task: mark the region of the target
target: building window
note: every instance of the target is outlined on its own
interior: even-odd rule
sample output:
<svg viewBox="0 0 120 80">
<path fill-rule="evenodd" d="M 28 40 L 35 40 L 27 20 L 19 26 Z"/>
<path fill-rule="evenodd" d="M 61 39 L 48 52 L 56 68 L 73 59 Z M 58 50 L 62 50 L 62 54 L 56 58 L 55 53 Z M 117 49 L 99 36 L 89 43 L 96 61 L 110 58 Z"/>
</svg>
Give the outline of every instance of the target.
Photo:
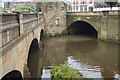
<svg viewBox="0 0 120 80">
<path fill-rule="evenodd" d="M 84 0 L 83 3 L 84 4 L 85 4 Z"/>
<path fill-rule="evenodd" d="M 78 5 L 78 1 L 77 0 L 76 5 Z"/>
<path fill-rule="evenodd" d="M 81 5 L 80 10 L 81 11 L 83 11 L 83 7 Z"/>
<path fill-rule="evenodd" d="M 85 8 L 85 11 L 87 11 L 87 7 L 83 7 Z"/>
<path fill-rule="evenodd" d="M 59 26 L 59 19 L 57 17 L 56 21 L 56 25 Z"/>
<path fill-rule="evenodd" d="M 75 5 L 75 1 L 74 0 L 73 5 Z"/>
<path fill-rule="evenodd" d="M 76 6 L 76 10 L 78 11 L 78 6 Z"/>
<path fill-rule="evenodd" d="M 92 4 L 92 0 L 90 0 L 90 4 Z"/>
<path fill-rule="evenodd" d="M 86 0 L 82 0 L 82 4 L 86 4 Z"/>
</svg>

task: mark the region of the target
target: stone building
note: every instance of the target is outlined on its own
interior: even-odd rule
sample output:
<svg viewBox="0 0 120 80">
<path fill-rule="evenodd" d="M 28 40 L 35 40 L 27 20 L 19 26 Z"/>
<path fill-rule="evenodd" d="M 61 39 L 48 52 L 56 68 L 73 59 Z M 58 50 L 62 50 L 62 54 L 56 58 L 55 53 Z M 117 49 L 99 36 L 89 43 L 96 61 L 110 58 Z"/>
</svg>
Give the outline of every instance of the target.
<svg viewBox="0 0 120 80">
<path fill-rule="evenodd" d="M 82 11 L 80 12 L 85 11 L 92 11 L 93 9 L 94 4 L 93 6 L 94 2 L 94 0 L 71 0 L 71 3 L 72 11 L 76 11 L 74 12 L 78 11 Z"/>
<path fill-rule="evenodd" d="M 71 11 L 76 12 L 80 12 L 93 11 L 94 8 L 102 8 L 106 6 L 109 6 L 105 4 L 104 1 L 105 0 L 71 0 L 70 4 L 71 6 Z"/>
<path fill-rule="evenodd" d="M 45 2 L 43 5 L 43 9 L 42 7 L 44 17 L 45 29 L 47 31 L 45 31 L 47 35 L 52 36 L 54 36 L 63 32 L 66 28 L 66 4 L 62 2 Z"/>
</svg>

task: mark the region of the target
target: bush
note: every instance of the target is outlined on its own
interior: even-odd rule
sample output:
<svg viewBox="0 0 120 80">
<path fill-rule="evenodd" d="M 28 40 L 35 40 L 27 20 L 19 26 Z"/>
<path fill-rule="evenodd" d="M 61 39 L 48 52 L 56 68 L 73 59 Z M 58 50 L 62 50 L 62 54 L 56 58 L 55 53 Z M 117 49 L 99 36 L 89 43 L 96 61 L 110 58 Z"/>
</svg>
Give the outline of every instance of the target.
<svg viewBox="0 0 120 80">
<path fill-rule="evenodd" d="M 55 78 L 60 79 L 72 79 L 79 78 L 79 80 L 80 80 L 80 78 L 77 73 L 78 73 L 78 72 L 74 70 L 70 67 L 66 65 L 62 65 L 58 66 L 53 66 L 52 70 L 51 71 L 51 78 L 53 79 L 57 79 Z M 81 79 L 82 79 L 82 78 L 81 77 Z"/>
</svg>

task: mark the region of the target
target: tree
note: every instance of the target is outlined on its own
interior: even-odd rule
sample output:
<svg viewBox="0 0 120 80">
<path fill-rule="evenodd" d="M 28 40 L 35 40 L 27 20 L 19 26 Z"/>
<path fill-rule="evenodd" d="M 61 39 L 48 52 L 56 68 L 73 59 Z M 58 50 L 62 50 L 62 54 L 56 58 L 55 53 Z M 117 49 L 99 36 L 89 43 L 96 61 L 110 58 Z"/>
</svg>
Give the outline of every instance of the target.
<svg viewBox="0 0 120 80">
<path fill-rule="evenodd" d="M 105 3 L 110 6 L 110 7 L 112 11 L 112 7 L 116 5 L 118 2 L 118 0 L 105 0 Z"/>
<path fill-rule="evenodd" d="M 41 12 L 41 2 L 37 2 L 36 5 L 36 10 L 37 12 Z"/>
</svg>

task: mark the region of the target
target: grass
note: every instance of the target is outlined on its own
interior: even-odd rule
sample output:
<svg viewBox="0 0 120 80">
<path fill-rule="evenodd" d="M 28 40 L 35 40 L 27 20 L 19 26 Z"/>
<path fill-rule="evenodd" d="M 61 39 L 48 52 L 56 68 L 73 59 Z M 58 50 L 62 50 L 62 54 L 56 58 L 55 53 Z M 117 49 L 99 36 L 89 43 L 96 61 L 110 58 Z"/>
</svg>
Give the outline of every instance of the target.
<svg viewBox="0 0 120 80">
<path fill-rule="evenodd" d="M 0 8 L 0 13 L 3 13 L 5 11 L 1 9 Z"/>
<path fill-rule="evenodd" d="M 36 10 L 32 8 L 22 7 L 16 7 L 15 10 L 18 11 L 24 12 L 27 13 L 38 12 Z"/>
<path fill-rule="evenodd" d="M 78 72 L 78 71 L 72 69 L 72 68 L 65 64 L 66 65 L 53 66 L 52 70 L 51 71 L 51 76 L 52 80 L 58 79 L 56 80 L 60 79 L 59 80 L 63 79 L 62 80 L 64 79 L 67 80 L 65 79 L 70 80 L 76 79 L 75 80 L 77 79 L 82 80 L 84 79 L 82 77 L 79 77 Z"/>
</svg>

